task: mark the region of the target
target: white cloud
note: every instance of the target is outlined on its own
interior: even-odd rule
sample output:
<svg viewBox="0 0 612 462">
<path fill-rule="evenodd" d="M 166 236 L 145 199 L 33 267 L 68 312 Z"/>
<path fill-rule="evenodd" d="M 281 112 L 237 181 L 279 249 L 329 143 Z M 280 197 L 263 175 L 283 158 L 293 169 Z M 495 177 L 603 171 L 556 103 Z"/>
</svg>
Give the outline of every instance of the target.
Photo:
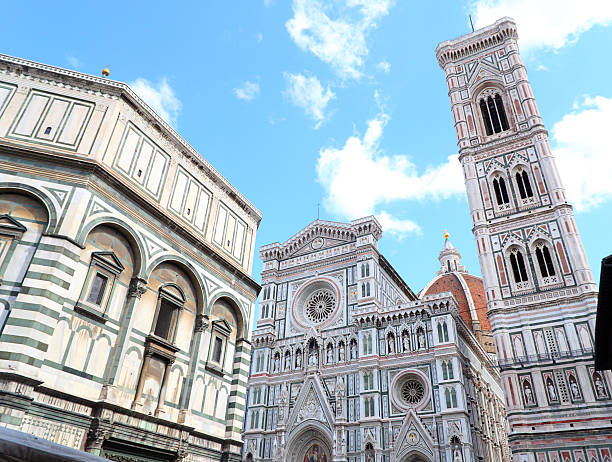
<svg viewBox="0 0 612 462">
<path fill-rule="evenodd" d="M 242 86 L 234 89 L 234 93 L 237 98 L 241 100 L 250 101 L 256 97 L 259 94 L 260 88 L 259 84 L 255 82 L 245 81 Z"/>
<path fill-rule="evenodd" d="M 516 21 L 519 35 L 519 42 L 522 51 L 528 53 L 539 48 L 546 48 L 556 50 L 578 39 L 580 35 L 596 25 L 607 26 L 612 20 L 612 2 L 608 0 L 510 0 L 477 0 L 472 3 L 471 8 L 475 13 L 476 24 L 478 28 L 491 24 L 501 17 L 510 16 Z"/>
<path fill-rule="evenodd" d="M 385 73 L 389 73 L 391 68 L 391 66 L 389 62 L 385 60 L 381 60 L 377 65 L 377 68 L 381 71 Z"/>
<path fill-rule="evenodd" d="M 263 33 L 260 31 L 258 31 L 257 35 L 256 33 L 256 38 L 258 43 L 262 42 L 264 37 L 263 38 Z"/>
<path fill-rule="evenodd" d="M 294 16 L 286 22 L 286 27 L 292 39 L 302 50 L 309 51 L 326 63 L 330 65 L 341 78 L 346 79 L 350 78 L 357 79 L 362 76 L 362 68 L 369 51 L 366 42 L 366 36 L 370 30 L 376 28 L 380 19 L 387 15 L 392 5 L 392 0 L 344 0 L 335 4 L 337 9 L 319 0 L 293 0 L 293 10 Z M 336 19 L 330 18 L 329 13 L 335 13 Z"/>
<path fill-rule="evenodd" d="M 76 57 L 70 54 L 66 54 L 66 59 L 68 63 L 73 69 L 78 70 L 81 66 L 82 64 L 80 60 Z"/>
<path fill-rule="evenodd" d="M 554 151 L 562 182 L 567 191 L 568 200 L 579 210 L 586 210 L 612 198 L 612 188 L 610 184 L 610 172 L 612 172 L 612 135 L 610 131 L 612 124 L 612 98 L 606 98 L 601 96 L 591 97 L 586 96 L 579 106 L 579 110 L 565 115 L 559 122 L 555 123 L 551 131 Z"/>
<path fill-rule="evenodd" d="M 162 118 L 172 125 L 176 126 L 178 115 L 182 108 L 182 103 L 176 96 L 173 90 L 168 83 L 167 79 L 164 77 L 157 86 L 146 79 L 142 78 L 138 78 L 129 84 L 132 90 L 139 96 Z"/>
<path fill-rule="evenodd" d="M 263 2 L 265 7 L 270 7 L 272 5 L 273 1 L 274 0 L 264 0 L 264 2 Z"/>
<path fill-rule="evenodd" d="M 421 227 L 413 221 L 408 219 L 400 219 L 396 218 L 384 210 L 376 216 L 383 229 L 383 231 L 395 236 L 399 240 L 401 240 L 410 234 L 421 234 L 422 232 Z"/>
<path fill-rule="evenodd" d="M 285 73 L 284 75 L 288 84 L 287 88 L 283 93 L 292 103 L 301 108 L 316 122 L 315 129 L 320 127 L 327 117 L 325 111 L 328 103 L 337 96 L 328 86 L 325 90 L 316 76 L 307 76 L 300 74 L 295 74 Z"/>
<path fill-rule="evenodd" d="M 327 193 L 324 202 L 326 208 L 331 212 L 348 219 L 354 219 L 372 214 L 377 215 L 386 228 L 398 237 L 420 231 L 418 225 L 410 220 L 397 218 L 380 208 L 392 202 L 406 200 L 437 200 L 464 193 L 463 175 L 457 155 L 451 155 L 443 164 L 428 167 L 424 172 L 419 172 L 415 164 L 405 155 L 386 155 L 379 149 L 379 142 L 382 137 L 384 128 L 389 119 L 387 115 L 381 114 L 368 122 L 368 127 L 362 138 L 357 135 L 349 137 L 342 148 L 327 147 L 320 150 L 316 167 L 318 180 Z"/>
<path fill-rule="evenodd" d="M 542 64 L 538 64 L 540 65 L 537 65 L 535 70 L 538 71 L 547 71 L 548 69 L 548 67 Z"/>
</svg>

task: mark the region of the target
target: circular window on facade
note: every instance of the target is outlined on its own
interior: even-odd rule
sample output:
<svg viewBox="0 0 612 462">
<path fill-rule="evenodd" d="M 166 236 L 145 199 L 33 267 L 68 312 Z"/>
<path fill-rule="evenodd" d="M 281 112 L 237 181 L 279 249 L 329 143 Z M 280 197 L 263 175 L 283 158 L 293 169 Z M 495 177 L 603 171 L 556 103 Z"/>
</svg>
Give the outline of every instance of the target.
<svg viewBox="0 0 612 462">
<path fill-rule="evenodd" d="M 320 323 L 328 319 L 333 312 L 336 306 L 336 299 L 335 295 L 331 290 L 325 289 L 319 289 L 310 295 L 306 302 L 305 312 L 308 319 L 314 323 Z"/>
<path fill-rule="evenodd" d="M 421 381 L 417 379 L 411 378 L 403 383 L 401 390 L 401 396 L 405 402 L 412 406 L 416 405 L 421 402 L 425 394 L 425 388 Z"/>
<path fill-rule="evenodd" d="M 312 326 L 323 326 L 332 321 L 337 313 L 340 305 L 340 290 L 333 281 L 326 279 L 318 279 L 300 288 L 292 304 L 292 313 L 294 321 L 300 326 L 304 328 Z"/>
<path fill-rule="evenodd" d="M 428 394 L 428 387 L 421 375 L 414 372 L 407 372 L 399 376 L 394 380 L 393 389 L 393 401 L 401 408 L 405 409 L 418 407 L 424 404 Z"/>
</svg>

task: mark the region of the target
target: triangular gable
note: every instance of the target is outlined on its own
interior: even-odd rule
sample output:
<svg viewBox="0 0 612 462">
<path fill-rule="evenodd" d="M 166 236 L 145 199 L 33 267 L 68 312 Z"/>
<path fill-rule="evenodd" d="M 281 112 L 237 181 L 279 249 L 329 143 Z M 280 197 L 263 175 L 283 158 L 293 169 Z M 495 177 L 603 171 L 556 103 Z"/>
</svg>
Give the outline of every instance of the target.
<svg viewBox="0 0 612 462">
<path fill-rule="evenodd" d="M 6 214 L 0 216 L 0 234 L 5 235 L 13 236 L 13 237 L 22 235 L 27 229 L 24 225 L 14 218 Z"/>
<path fill-rule="evenodd" d="M 497 81 L 502 82 L 501 72 L 493 64 L 484 61 L 480 61 L 469 77 L 468 80 L 468 87 L 472 87 L 481 82 L 487 80 L 493 80 Z"/>
<path fill-rule="evenodd" d="M 96 260 L 100 263 L 107 266 L 111 270 L 118 273 L 124 270 L 124 266 L 115 254 L 111 251 L 104 251 L 100 252 L 94 252 L 91 258 Z"/>
<path fill-rule="evenodd" d="M 395 443 L 396 460 L 402 460 L 403 457 L 412 452 L 420 452 L 433 458 L 433 451 L 434 443 L 433 438 L 430 432 L 425 426 L 413 409 L 410 409 L 406 415 L 402 423 L 401 430 Z"/>
<path fill-rule="evenodd" d="M 351 240 L 345 240 L 326 238 L 319 237 L 315 237 L 305 242 L 301 247 L 288 254 L 288 257 L 292 257 L 304 255 L 308 254 L 313 253 L 346 244 L 351 242 Z"/>
<path fill-rule="evenodd" d="M 291 432 L 293 428 L 309 420 L 319 422 L 332 431 L 333 431 L 334 417 L 325 397 L 325 392 L 319 379 L 316 375 L 306 379 L 295 402 L 294 407 L 289 417 L 287 427 L 288 431 Z"/>
<path fill-rule="evenodd" d="M 222 319 L 217 319 L 212 322 L 213 329 L 218 329 L 227 334 L 231 333 L 232 329 L 230 325 L 226 320 Z"/>
</svg>

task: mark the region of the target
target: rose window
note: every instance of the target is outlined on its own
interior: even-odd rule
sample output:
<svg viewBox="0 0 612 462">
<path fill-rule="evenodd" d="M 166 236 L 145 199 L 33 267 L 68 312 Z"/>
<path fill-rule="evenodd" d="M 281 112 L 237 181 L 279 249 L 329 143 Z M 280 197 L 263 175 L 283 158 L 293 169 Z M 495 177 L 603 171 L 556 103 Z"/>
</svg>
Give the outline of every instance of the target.
<svg viewBox="0 0 612 462">
<path fill-rule="evenodd" d="M 413 405 L 418 404 L 423 398 L 425 394 L 425 389 L 422 383 L 415 379 L 409 379 L 402 385 L 401 389 L 401 393 L 402 397 L 408 404 Z"/>
<path fill-rule="evenodd" d="M 333 292 L 327 289 L 319 289 L 310 295 L 306 302 L 305 312 L 307 317 L 311 322 L 318 323 L 322 322 L 329 318 L 333 311 L 336 305 L 336 298 Z"/>
</svg>

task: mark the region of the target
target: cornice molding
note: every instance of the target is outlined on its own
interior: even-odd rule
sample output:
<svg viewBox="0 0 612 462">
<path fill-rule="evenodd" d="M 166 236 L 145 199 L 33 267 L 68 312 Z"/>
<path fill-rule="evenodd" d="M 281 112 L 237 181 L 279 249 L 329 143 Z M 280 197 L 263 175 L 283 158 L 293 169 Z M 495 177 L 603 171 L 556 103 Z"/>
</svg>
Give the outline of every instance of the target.
<svg viewBox="0 0 612 462">
<path fill-rule="evenodd" d="M 4 68 L 7 72 L 27 78 L 50 82 L 57 82 L 64 85 L 73 85 L 76 89 L 80 89 L 90 93 L 98 92 L 102 95 L 125 100 L 133 109 L 159 132 L 161 136 L 174 144 L 175 148 L 209 175 L 213 181 L 233 199 L 242 208 L 254 217 L 257 223 L 261 221 L 262 213 L 186 141 L 143 100 L 125 83 L 78 72 L 3 54 L 0 54 L 0 69 Z"/>
<path fill-rule="evenodd" d="M 262 287 L 241 268 L 235 265 L 201 237 L 197 235 L 186 226 L 176 226 L 175 218 L 165 211 L 143 194 L 139 194 L 130 188 L 126 188 L 124 182 L 118 177 L 93 160 L 86 158 L 79 158 L 73 155 L 66 155 L 42 148 L 26 149 L 20 145 L 13 145 L 3 140 L 0 143 L 0 154 L 18 156 L 26 156 L 30 158 L 38 158 L 41 162 L 37 168 L 39 171 L 45 169 L 41 165 L 59 160 L 67 167 L 79 170 L 83 173 L 84 177 L 74 178 L 80 187 L 90 188 L 110 201 L 127 214 L 134 215 L 124 201 L 120 201 L 117 197 L 90 179 L 94 176 L 100 178 L 105 184 L 122 191 L 132 200 L 153 217 L 157 219 L 162 226 L 156 225 L 142 216 L 138 217 L 148 225 L 158 229 L 161 235 L 165 229 L 170 228 L 192 246 L 203 254 L 207 256 L 225 270 L 231 273 L 231 277 L 212 267 L 210 263 L 205 263 L 194 254 L 189 257 L 202 264 L 231 286 L 235 285 L 236 280 L 242 282 L 251 291 L 236 289 L 250 300 L 255 300 Z M 186 253 L 190 253 L 185 246 L 168 236 L 168 240 L 178 245 Z M 36 174 L 36 170 L 32 169 L 32 173 Z"/>
</svg>

